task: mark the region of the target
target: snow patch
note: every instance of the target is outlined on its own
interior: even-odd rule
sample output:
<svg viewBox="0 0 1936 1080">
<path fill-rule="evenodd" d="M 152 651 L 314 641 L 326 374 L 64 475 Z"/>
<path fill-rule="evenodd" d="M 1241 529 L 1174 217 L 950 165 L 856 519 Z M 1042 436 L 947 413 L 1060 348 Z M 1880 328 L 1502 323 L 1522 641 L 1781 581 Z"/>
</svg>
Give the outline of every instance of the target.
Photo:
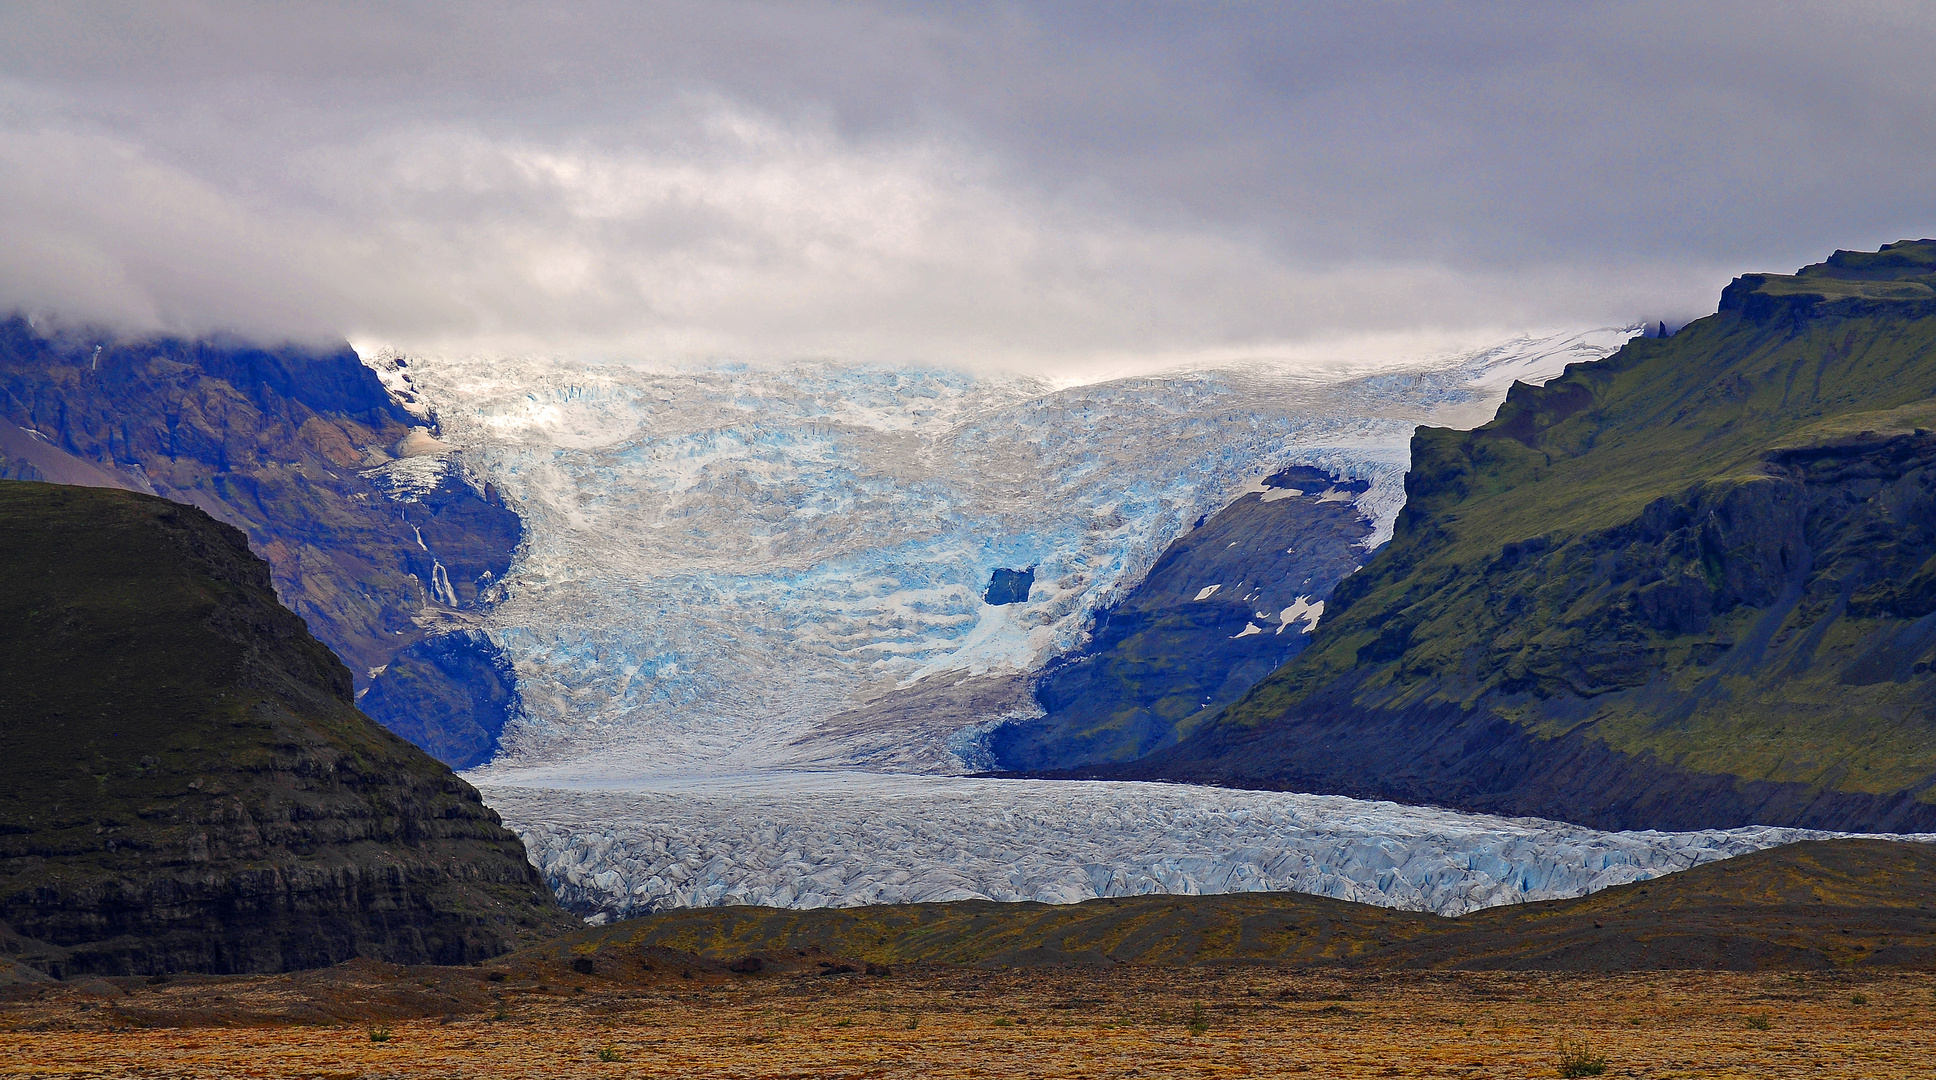
<svg viewBox="0 0 1936 1080">
<path fill-rule="evenodd" d="M 1299 596 L 1279 613 L 1279 626 L 1276 632 L 1280 634 L 1294 623 L 1304 622 L 1300 632 L 1308 634 L 1314 631 L 1323 612 L 1325 605 L 1323 601 L 1313 601 L 1307 596 Z"/>
<path fill-rule="evenodd" d="M 417 502 L 444 482 L 451 469 L 451 458 L 443 453 L 401 458 L 360 472 L 391 499 L 398 502 Z"/>
</svg>

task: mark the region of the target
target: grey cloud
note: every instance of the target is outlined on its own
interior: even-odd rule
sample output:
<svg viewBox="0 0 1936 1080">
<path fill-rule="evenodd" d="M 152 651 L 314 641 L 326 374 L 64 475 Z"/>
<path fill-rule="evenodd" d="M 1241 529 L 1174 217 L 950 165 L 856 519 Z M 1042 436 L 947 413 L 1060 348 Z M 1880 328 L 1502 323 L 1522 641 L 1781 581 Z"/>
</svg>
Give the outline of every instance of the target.
<svg viewBox="0 0 1936 1080">
<path fill-rule="evenodd" d="M 753 358 L 826 355 L 1000 363 L 1297 351 L 1301 343 L 1699 314 L 1732 272 L 1797 266 L 1829 251 L 1936 232 L 1928 176 L 1936 162 L 1936 100 L 1920 75 L 1936 26 L 1923 4 L 763 4 L 8 5 L 0 20 L 0 302 L 141 327 L 353 334 L 424 347 Z"/>
</svg>

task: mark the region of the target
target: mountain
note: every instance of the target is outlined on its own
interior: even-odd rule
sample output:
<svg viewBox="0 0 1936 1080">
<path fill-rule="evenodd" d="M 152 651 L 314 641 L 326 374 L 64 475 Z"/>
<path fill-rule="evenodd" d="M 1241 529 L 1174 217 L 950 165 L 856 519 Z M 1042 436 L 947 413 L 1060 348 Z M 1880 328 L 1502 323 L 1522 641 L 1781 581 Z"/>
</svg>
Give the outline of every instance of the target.
<svg viewBox="0 0 1936 1080">
<path fill-rule="evenodd" d="M 400 962 L 469 963 L 570 926 L 512 834 L 450 770 L 357 713 L 349 671 L 275 598 L 269 566 L 250 553 L 245 535 L 195 508 L 133 492 L 0 481 L 0 711 L 0 949 L 56 975 L 274 971 L 325 965 L 360 956 Z"/>
<path fill-rule="evenodd" d="M 1418 970 L 1628 971 L 1645 970 L 1847 970 L 1852 968 L 1927 967 L 1936 959 L 1931 904 L 1936 902 L 1936 848 L 1925 844 L 1870 840 L 1806 841 L 1580 897 L 1485 909 L 1455 919 L 1295 893 L 1248 892 L 1213 896 L 1138 896 L 1064 905 L 978 901 L 803 910 L 732 906 L 666 912 L 548 942 L 505 960 L 514 969 L 542 959 L 586 958 L 611 975 L 663 949 L 734 963 L 737 972 L 806 967 L 821 958 L 873 965 L 944 963 L 985 966 L 1272 963 L 1290 966 Z"/>
<path fill-rule="evenodd" d="M 486 761 L 517 701 L 508 661 L 474 626 L 511 564 L 523 528 L 493 487 L 468 483 L 460 460 L 423 425 L 434 421 L 405 394 L 396 398 L 350 348 L 268 347 L 225 338 L 124 341 L 103 334 L 43 333 L 21 317 L 0 321 L 0 478 L 127 488 L 194 505 L 246 532 L 255 551 L 268 561 L 277 593 L 351 669 L 369 713 L 456 768 Z"/>
<path fill-rule="evenodd" d="M 1413 439 L 1406 504 L 1389 545 L 1335 591 L 1311 647 L 1177 747 L 1110 774 L 1369 796 L 1623 828 L 1702 828 L 1757 823 L 1857 830 L 1936 831 L 1936 423 L 1936 241 L 1905 241 L 1874 252 L 1841 252 L 1794 275 L 1748 274 L 1726 288 L 1717 313 L 1664 338 L 1634 340 L 1606 360 L 1574 365 L 1542 387 L 1515 384 L 1493 421 L 1471 432 L 1422 427 Z"/>
</svg>

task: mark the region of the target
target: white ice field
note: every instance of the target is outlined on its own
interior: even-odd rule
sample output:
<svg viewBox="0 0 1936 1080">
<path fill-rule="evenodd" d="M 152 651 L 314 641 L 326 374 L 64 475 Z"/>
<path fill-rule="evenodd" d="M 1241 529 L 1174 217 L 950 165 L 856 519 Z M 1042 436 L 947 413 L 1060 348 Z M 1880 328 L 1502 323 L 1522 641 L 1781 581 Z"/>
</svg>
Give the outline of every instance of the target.
<svg viewBox="0 0 1936 1080">
<path fill-rule="evenodd" d="M 1621 834 L 1336 798 L 1165 785 L 1002 781 L 961 778 L 979 762 L 977 738 L 999 713 L 912 733 L 898 772 L 880 772 L 878 745 L 801 753 L 796 741 L 834 713 L 925 677 L 1020 676 L 1079 644 L 1093 613 L 1136 584 L 1170 540 L 1278 467 L 1307 462 L 1371 482 L 1359 503 L 1383 541 L 1400 506 L 1413 425 L 1475 416 L 1516 378 L 1539 382 L 1572 361 L 1604 357 L 1635 332 L 1631 327 L 1534 338 L 1377 375 L 1316 375 L 1254 365 L 1059 387 L 1034 379 L 834 365 L 664 370 L 493 359 L 369 358 L 395 392 L 434 413 L 458 455 L 399 463 L 426 475 L 451 466 L 497 485 L 525 521 L 526 539 L 484 628 L 514 661 L 526 712 L 507 729 L 498 759 L 470 774 L 568 903 L 601 919 L 690 904 L 753 903 L 800 907 L 969 898 L 1066 902 L 1111 895 L 1290 889 L 1449 914 L 1517 900 L 1571 895 L 1798 838 L 1793 830 Z M 993 608 L 980 599 L 994 568 L 1036 568 L 1027 603 Z"/>
<path fill-rule="evenodd" d="M 1107 896 L 1289 890 L 1450 915 L 1499 904 L 1573 896 L 1824 833 L 1768 828 L 1682 833 L 1604 832 L 1538 819 L 1509 819 L 1346 798 L 1143 783 L 1003 780 L 825 772 L 719 777 L 578 790 L 500 785 L 485 787 L 486 798 L 518 830 L 563 901 L 601 921 L 672 907 L 729 904 L 810 907 L 971 899 L 1065 903 Z"/>
</svg>

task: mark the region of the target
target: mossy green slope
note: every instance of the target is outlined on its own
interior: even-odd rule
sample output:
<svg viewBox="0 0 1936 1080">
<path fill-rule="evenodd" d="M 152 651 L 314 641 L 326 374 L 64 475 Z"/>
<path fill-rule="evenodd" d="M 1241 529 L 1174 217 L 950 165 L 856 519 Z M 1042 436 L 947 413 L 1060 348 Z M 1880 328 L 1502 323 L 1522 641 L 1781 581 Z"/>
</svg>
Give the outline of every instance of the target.
<svg viewBox="0 0 1936 1080">
<path fill-rule="evenodd" d="M 0 923 L 28 940 L 37 965 L 67 974 L 284 970 L 367 956 L 402 962 L 459 962 L 488 956 L 571 925 L 526 860 L 521 844 L 450 770 L 367 719 L 352 706 L 349 671 L 274 597 L 267 565 L 250 553 L 244 535 L 191 507 L 132 492 L 19 482 L 0 482 L 0 798 Z"/>
<path fill-rule="evenodd" d="M 1936 242 L 1916 240 L 1871 253 L 1842 252 L 1793 276 L 1746 275 L 1724 292 L 1720 311 L 1665 339 L 1638 339 L 1604 362 L 1576 365 L 1542 388 L 1515 385 L 1494 421 L 1472 432 L 1422 428 L 1415 436 L 1407 502 L 1392 544 L 1336 591 L 1314 644 L 1184 745 L 1135 766 L 1138 775 L 1372 795 L 1626 827 L 1705 827 L 1760 822 L 1863 829 L 1936 829 L 1936 675 L 1936 368 Z"/>
</svg>

